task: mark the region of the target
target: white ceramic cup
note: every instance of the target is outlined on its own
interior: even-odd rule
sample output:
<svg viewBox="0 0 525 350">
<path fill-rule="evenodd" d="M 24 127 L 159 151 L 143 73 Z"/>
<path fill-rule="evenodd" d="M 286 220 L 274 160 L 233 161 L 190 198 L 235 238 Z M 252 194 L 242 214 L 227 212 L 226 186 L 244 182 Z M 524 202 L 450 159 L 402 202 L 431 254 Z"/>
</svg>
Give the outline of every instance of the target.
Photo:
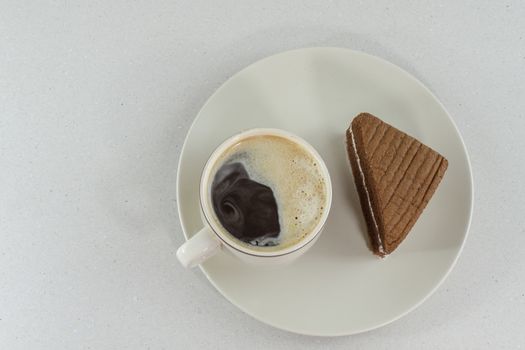
<svg viewBox="0 0 525 350">
<path fill-rule="evenodd" d="M 260 265 L 272 265 L 290 262 L 306 252 L 315 242 L 321 233 L 329 213 L 332 199 L 332 188 L 329 173 L 325 164 L 318 152 L 309 144 L 301 138 L 284 130 L 276 129 L 257 128 L 248 130 L 232 136 L 217 147 L 208 160 L 202 172 L 200 184 L 200 197 L 201 215 L 204 223 L 203 228 L 177 249 L 177 256 L 182 265 L 186 267 L 192 267 L 200 264 L 215 254 L 223 247 L 244 262 Z M 238 244 L 235 239 L 214 217 L 211 202 L 210 183 L 213 179 L 212 169 L 222 154 L 232 146 L 249 137 L 260 135 L 271 135 L 283 137 L 301 146 L 317 161 L 326 185 L 326 201 L 325 208 L 317 225 L 299 241 L 282 249 L 274 249 L 266 251 L 251 249 L 245 245 Z"/>
</svg>

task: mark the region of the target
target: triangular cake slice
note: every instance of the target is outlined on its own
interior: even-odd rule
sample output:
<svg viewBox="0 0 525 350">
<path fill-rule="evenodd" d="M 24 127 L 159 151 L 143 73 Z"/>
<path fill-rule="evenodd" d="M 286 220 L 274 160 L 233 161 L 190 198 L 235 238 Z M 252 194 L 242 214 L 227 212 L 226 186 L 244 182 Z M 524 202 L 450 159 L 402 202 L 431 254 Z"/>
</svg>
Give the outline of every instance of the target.
<svg viewBox="0 0 525 350">
<path fill-rule="evenodd" d="M 368 113 L 360 113 L 352 122 L 346 134 L 347 150 L 366 223 L 372 249 L 374 253 L 382 257 L 393 252 L 405 238 L 421 214 L 437 188 L 448 166 L 447 160 L 437 152 L 412 137 Z"/>
</svg>

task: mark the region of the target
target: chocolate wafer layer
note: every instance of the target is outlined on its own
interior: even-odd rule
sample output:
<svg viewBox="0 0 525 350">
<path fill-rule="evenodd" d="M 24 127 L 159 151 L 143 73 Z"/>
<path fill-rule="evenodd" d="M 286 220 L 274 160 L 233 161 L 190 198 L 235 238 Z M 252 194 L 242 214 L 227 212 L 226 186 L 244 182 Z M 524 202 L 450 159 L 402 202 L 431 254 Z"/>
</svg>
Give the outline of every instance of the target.
<svg viewBox="0 0 525 350">
<path fill-rule="evenodd" d="M 389 254 L 394 251 L 407 235 L 421 214 L 437 188 L 448 166 L 448 162 L 444 157 L 421 142 L 370 114 L 361 112 L 353 121 L 346 134 L 347 142 L 347 150 L 360 200 L 361 205 L 367 224 L 371 247 L 375 254 L 382 256 Z"/>
</svg>

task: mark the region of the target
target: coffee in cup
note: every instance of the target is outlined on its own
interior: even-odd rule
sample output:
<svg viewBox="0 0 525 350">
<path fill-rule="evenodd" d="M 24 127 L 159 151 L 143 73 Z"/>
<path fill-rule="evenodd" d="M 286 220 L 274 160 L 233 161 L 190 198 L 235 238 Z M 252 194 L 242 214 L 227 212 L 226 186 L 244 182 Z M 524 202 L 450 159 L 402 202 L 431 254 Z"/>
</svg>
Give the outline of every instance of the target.
<svg viewBox="0 0 525 350">
<path fill-rule="evenodd" d="M 260 266 L 270 266 L 291 262 L 306 252 L 317 240 L 327 219 L 330 208 L 332 196 L 331 182 L 328 170 L 321 157 L 314 148 L 301 138 L 284 130 L 274 129 L 250 129 L 228 138 L 212 152 L 203 169 L 199 189 L 200 204 L 203 227 L 197 232 L 177 250 L 177 257 L 184 267 L 192 267 L 202 263 L 223 249 L 245 262 Z"/>
<path fill-rule="evenodd" d="M 280 250 L 296 244 L 305 238 L 318 224 L 326 210 L 327 192 L 326 176 L 315 158 L 301 145 L 284 136 L 263 134 L 247 136 L 225 149 L 213 166 L 208 187 L 210 201 L 213 208 L 213 218 L 240 244 L 254 250 L 273 251 Z"/>
</svg>

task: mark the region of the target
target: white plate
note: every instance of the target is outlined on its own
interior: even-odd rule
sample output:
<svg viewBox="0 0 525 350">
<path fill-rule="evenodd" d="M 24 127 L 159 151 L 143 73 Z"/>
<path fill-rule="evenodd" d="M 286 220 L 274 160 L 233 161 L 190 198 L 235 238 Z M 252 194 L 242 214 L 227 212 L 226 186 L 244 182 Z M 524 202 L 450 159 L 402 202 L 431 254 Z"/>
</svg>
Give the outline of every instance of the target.
<svg viewBox="0 0 525 350">
<path fill-rule="evenodd" d="M 198 194 L 200 174 L 207 158 L 216 146 L 229 136 L 246 129 L 256 127 L 282 128 L 303 137 L 317 149 L 326 162 L 333 181 L 333 204 L 325 229 L 315 246 L 294 264 L 271 271 L 257 269 L 242 264 L 223 251 L 203 265 L 202 270 L 221 294 L 246 313 L 267 324 L 296 333 L 325 336 L 347 335 L 374 329 L 400 318 L 423 302 L 442 282 L 452 268 L 460 253 L 466 237 L 472 213 L 473 193 L 470 164 L 462 139 L 451 118 L 440 103 L 425 86 L 405 71 L 381 59 L 348 49 L 332 48 L 308 48 L 281 53 L 259 61 L 236 74 L 211 96 L 198 115 L 189 131 L 181 154 L 177 179 L 179 214 L 186 239 L 202 226 L 199 213 Z M 384 260 L 374 257 L 365 244 L 365 224 L 346 157 L 345 131 L 354 116 L 363 111 L 372 113 L 434 148 L 449 160 L 449 168 L 435 195 L 407 238 L 393 254 Z"/>
</svg>

